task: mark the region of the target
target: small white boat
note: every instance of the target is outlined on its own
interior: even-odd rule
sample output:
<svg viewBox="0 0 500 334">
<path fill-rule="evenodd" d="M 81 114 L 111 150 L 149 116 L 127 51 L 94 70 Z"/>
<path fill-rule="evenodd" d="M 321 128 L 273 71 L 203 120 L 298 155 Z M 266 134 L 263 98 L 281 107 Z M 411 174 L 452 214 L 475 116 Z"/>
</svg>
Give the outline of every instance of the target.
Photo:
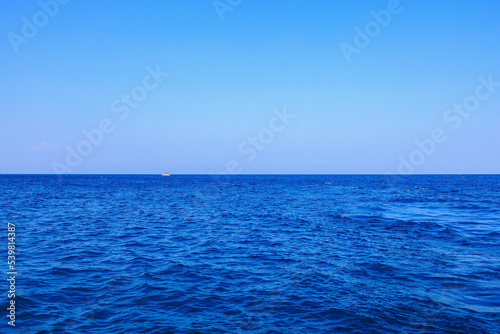
<svg viewBox="0 0 500 334">
<path fill-rule="evenodd" d="M 166 172 L 162 173 L 162 176 L 170 176 L 170 174 Z"/>
</svg>

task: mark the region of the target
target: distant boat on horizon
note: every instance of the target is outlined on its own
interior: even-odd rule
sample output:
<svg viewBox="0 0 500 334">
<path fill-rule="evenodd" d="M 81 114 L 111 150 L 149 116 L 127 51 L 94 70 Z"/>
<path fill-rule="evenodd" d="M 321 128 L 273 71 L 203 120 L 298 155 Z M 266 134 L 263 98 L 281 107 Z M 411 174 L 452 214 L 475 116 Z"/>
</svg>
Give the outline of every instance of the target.
<svg viewBox="0 0 500 334">
<path fill-rule="evenodd" d="M 167 172 L 165 172 L 161 174 L 163 175 L 161 176 L 169 176 L 171 175 Z"/>
</svg>

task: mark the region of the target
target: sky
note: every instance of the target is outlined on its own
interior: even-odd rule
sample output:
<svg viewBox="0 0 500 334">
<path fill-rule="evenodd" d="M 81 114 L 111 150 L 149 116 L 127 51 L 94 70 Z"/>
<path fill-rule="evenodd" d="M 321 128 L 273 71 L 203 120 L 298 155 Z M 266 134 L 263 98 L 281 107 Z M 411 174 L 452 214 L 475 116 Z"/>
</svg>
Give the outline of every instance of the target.
<svg viewBox="0 0 500 334">
<path fill-rule="evenodd" d="M 173 174 L 241 173 L 246 174 L 353 174 L 500 173 L 500 20 L 500 2 L 496 0 L 475 1 L 360 1 L 206 0 L 166 1 L 26 0 L 3 2 L 0 11 L 0 174 L 157 174 L 167 171 Z"/>
</svg>

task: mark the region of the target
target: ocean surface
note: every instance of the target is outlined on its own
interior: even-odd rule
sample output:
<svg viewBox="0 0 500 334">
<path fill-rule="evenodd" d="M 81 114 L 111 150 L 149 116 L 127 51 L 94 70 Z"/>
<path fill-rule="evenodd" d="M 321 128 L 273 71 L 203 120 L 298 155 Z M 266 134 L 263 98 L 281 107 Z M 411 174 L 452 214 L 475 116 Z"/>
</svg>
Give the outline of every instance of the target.
<svg viewBox="0 0 500 334">
<path fill-rule="evenodd" d="M 0 180 L 0 213 L 4 254 L 3 277 L 7 279 L 7 222 L 16 225 L 16 330 L 7 325 L 8 284 L 4 278 L 0 332 L 39 333 L 500 333 L 500 176 L 488 175 L 417 175 L 389 178 L 382 175 L 283 175 L 206 176 L 198 175 L 78 175 L 61 177 L 37 175 L 1 175 Z"/>
</svg>

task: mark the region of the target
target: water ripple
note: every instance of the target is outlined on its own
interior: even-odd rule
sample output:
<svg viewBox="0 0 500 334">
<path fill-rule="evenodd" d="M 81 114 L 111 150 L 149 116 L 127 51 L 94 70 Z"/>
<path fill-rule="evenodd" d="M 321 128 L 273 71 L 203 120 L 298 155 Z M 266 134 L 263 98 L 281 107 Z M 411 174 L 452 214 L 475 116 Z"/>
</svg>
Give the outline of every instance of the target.
<svg viewBox="0 0 500 334">
<path fill-rule="evenodd" d="M 237 176 L 216 178 L 211 176 L 68 176 L 59 181 L 55 176 L 0 176 L 1 219 L 16 223 L 18 250 L 17 317 L 20 330 L 31 333 L 435 333 L 500 333 L 500 176 L 418 176 L 398 177 L 389 181 L 383 176 Z"/>
</svg>

